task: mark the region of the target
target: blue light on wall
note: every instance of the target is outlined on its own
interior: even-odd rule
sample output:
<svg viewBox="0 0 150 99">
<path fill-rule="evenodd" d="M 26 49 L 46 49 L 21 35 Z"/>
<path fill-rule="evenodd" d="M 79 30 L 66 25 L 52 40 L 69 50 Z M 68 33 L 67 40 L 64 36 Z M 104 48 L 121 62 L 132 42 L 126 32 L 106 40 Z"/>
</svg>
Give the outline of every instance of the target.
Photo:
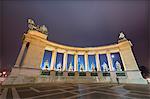
<svg viewBox="0 0 150 99">
<path fill-rule="evenodd" d="M 65 54 L 61 53 L 57 53 L 56 60 L 55 69 L 56 71 L 64 69 L 63 68 L 63 55 Z"/>
<path fill-rule="evenodd" d="M 67 63 L 67 70 L 69 70 L 70 63 L 72 66 L 73 72 L 74 70 L 74 55 L 70 54 L 68 54 Z"/>
<path fill-rule="evenodd" d="M 81 66 L 84 72 L 85 69 L 85 64 L 84 55 L 78 55 L 78 71 L 81 71 Z"/>
<path fill-rule="evenodd" d="M 95 55 L 88 55 L 88 70 L 91 71 L 92 71 L 92 64 L 93 64 L 95 69 L 97 69 L 96 66 L 96 62 Z"/>
<path fill-rule="evenodd" d="M 109 67 L 107 58 L 106 54 L 99 54 L 100 65 L 101 71 L 104 71 L 104 64 L 106 64 L 109 72 Z"/>
<path fill-rule="evenodd" d="M 50 70 L 50 67 L 52 55 L 52 51 L 45 50 L 42 62 L 41 67 L 42 70 L 46 69 L 45 68 L 45 64 L 48 63 L 48 70 Z M 46 63 L 46 61 L 47 61 L 47 62 Z"/>
<path fill-rule="evenodd" d="M 111 56 L 114 70 L 117 71 L 124 71 L 123 63 L 122 62 L 119 52 L 115 53 L 111 53 Z M 119 65 L 120 64 L 121 69 L 120 70 L 118 65 L 117 67 L 117 60 Z M 117 68 L 118 68 L 118 69 L 117 70 Z"/>
</svg>

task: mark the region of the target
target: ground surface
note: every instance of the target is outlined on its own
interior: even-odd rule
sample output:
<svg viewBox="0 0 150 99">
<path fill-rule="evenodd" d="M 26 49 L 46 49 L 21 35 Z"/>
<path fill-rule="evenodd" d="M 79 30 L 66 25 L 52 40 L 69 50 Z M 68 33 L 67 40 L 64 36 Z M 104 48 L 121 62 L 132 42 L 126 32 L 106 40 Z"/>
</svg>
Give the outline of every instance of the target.
<svg viewBox="0 0 150 99">
<path fill-rule="evenodd" d="M 1 99 L 20 99 L 18 98 L 25 99 L 150 99 L 150 86 L 148 85 L 127 85 L 119 84 L 121 85 L 113 84 L 98 84 L 94 83 L 90 84 L 78 84 L 66 83 L 64 84 L 49 84 L 35 85 L 25 86 L 27 85 L 21 86 L 8 86 L 3 88 L 1 97 L 0 98 Z"/>
</svg>

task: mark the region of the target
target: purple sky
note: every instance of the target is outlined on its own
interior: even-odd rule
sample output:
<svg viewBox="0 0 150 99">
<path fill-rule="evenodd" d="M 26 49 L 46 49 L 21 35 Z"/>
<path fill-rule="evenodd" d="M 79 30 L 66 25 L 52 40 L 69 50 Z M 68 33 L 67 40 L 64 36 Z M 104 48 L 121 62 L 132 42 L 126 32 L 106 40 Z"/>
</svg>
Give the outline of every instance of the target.
<svg viewBox="0 0 150 99">
<path fill-rule="evenodd" d="M 0 68 L 2 64 L 2 10 L 0 10 Z M 0 9 L 2 9 L 2 1 L 0 1 Z"/>
<path fill-rule="evenodd" d="M 148 66 L 148 51 L 149 53 L 148 46 L 148 0 L 107 0 L 106 1 L 102 0 L 83 0 L 79 1 L 59 0 L 54 1 L 54 0 L 49 1 L 47 0 L 42 1 L 38 0 L 32 1 L 29 0 L 25 1 L 13 0 L 15 1 L 8 0 L 4 0 L 2 6 L 2 16 L 1 14 L 2 22 L 2 31 L 0 36 L 3 38 L 1 40 L 2 44 L 1 49 L 2 54 L 0 60 L 2 60 L 2 66 L 13 66 L 15 63 L 18 54 L 21 46 L 21 39 L 22 35 L 26 32 L 27 28 L 27 19 L 30 18 L 34 19 L 36 24 L 42 25 L 44 24 L 48 27 L 49 33 L 49 40 L 59 43 L 74 46 L 79 46 L 83 47 L 92 46 L 100 46 L 110 44 L 117 42 L 118 34 L 121 30 L 125 32 L 127 38 L 132 41 L 134 53 L 136 57 L 138 64 L 144 66 Z"/>
</svg>

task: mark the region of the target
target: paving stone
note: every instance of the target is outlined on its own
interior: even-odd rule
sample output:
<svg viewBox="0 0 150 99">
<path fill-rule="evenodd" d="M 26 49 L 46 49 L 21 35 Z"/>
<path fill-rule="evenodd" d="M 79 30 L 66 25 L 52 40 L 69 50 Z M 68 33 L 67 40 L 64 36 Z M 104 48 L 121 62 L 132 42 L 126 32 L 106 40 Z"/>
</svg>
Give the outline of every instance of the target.
<svg viewBox="0 0 150 99">
<path fill-rule="evenodd" d="M 94 93 L 86 95 L 85 95 L 73 98 L 70 99 L 121 99 L 121 98 L 114 96 L 110 95 L 106 95 L 98 93 Z"/>
<path fill-rule="evenodd" d="M 127 85 L 107 84 L 89 83 L 88 84 L 86 83 L 73 84 L 69 83 L 66 83 L 62 84 L 45 84 L 41 85 L 25 86 L 12 86 L 16 88 L 18 94 L 21 99 L 24 98 L 43 99 L 62 99 L 60 98 L 69 99 L 150 99 L 150 85 Z M 8 90 L 4 96 L 6 96 L 6 99 L 13 99 L 12 90 L 12 88 L 8 88 Z"/>
<path fill-rule="evenodd" d="M 37 99 L 57 99 L 66 98 L 74 95 L 76 95 L 68 92 L 65 93 L 58 94 L 47 96 L 42 97 L 38 98 L 34 98 Z"/>
<path fill-rule="evenodd" d="M 11 88 L 9 88 L 7 94 L 6 98 L 7 96 L 7 99 L 13 99 L 12 92 Z"/>
</svg>

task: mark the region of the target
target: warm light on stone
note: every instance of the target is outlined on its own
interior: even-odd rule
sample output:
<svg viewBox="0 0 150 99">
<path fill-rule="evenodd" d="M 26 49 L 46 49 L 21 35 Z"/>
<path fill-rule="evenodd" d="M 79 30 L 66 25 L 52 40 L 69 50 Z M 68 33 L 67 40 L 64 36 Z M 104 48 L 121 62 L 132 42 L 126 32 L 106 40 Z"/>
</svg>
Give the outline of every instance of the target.
<svg viewBox="0 0 150 99">
<path fill-rule="evenodd" d="M 119 78 L 120 83 L 128 83 L 143 84 L 147 84 L 147 81 L 143 79 L 143 78 L 139 69 L 131 48 L 132 45 L 131 42 L 126 39 L 124 34 L 122 33 L 120 34 L 118 43 L 106 46 L 92 47 L 83 48 L 81 47 L 75 47 L 58 44 L 52 42 L 47 40 L 48 35 L 40 32 L 31 28 L 24 36 L 25 37 L 23 41 L 22 47 L 19 54 L 14 67 L 9 77 L 8 78 L 3 84 L 14 84 L 35 83 L 40 83 L 44 82 L 41 77 L 41 70 L 42 72 L 41 65 L 42 63 L 45 50 L 53 52 L 52 53 L 52 55 L 50 65 L 48 64 L 48 60 L 45 64 L 49 67 L 47 67 L 46 71 L 50 72 L 50 75 L 46 75 L 50 77 L 55 77 L 58 75 L 62 75 L 59 77 L 67 77 L 67 80 L 62 79 L 61 81 L 55 78 L 52 79 L 57 82 L 72 82 L 68 75 L 74 75 L 74 80 L 73 82 L 88 82 L 88 80 L 81 79 L 81 77 L 79 80 L 80 75 L 85 75 L 86 73 L 85 79 L 93 79 L 93 82 L 97 82 L 99 83 L 104 82 L 108 82 L 117 83 L 116 78 Z M 117 60 L 117 66 L 118 64 L 117 70 L 121 70 L 122 71 L 117 71 L 114 67 L 113 60 L 111 59 L 116 57 L 110 53 L 119 53 L 122 63 L 124 69 L 122 70 L 120 66 L 121 65 Z M 71 63 L 74 67 L 69 73 L 67 60 L 69 54 L 74 56 L 74 65 Z M 80 68 L 78 67 L 80 62 L 79 63 L 78 55 L 83 55 L 84 57 L 84 62 L 85 68 L 83 68 L 83 64 L 81 64 L 82 66 L 82 70 L 78 71 Z M 60 64 L 58 69 L 57 66 L 57 53 L 63 53 L 63 58 L 62 63 L 58 62 Z M 105 54 L 107 58 L 107 62 L 101 63 L 100 64 L 99 56 L 99 55 L 104 54 Z M 31 82 L 28 78 L 33 78 L 32 77 L 37 79 Z M 95 56 L 93 59 L 89 59 L 89 55 L 93 55 Z M 89 66 L 90 66 L 89 61 L 92 61 L 92 66 L 90 69 Z M 101 68 L 105 69 L 105 71 L 102 71 Z M 46 82 L 50 82 L 51 81 L 45 80 Z M 105 64 L 104 67 L 101 64 Z M 86 72 L 82 74 L 81 72 Z M 15 77 L 15 80 L 12 78 Z M 62 74 L 60 73 L 58 72 L 62 72 Z M 61 70 L 59 71 L 56 70 Z"/>
</svg>

